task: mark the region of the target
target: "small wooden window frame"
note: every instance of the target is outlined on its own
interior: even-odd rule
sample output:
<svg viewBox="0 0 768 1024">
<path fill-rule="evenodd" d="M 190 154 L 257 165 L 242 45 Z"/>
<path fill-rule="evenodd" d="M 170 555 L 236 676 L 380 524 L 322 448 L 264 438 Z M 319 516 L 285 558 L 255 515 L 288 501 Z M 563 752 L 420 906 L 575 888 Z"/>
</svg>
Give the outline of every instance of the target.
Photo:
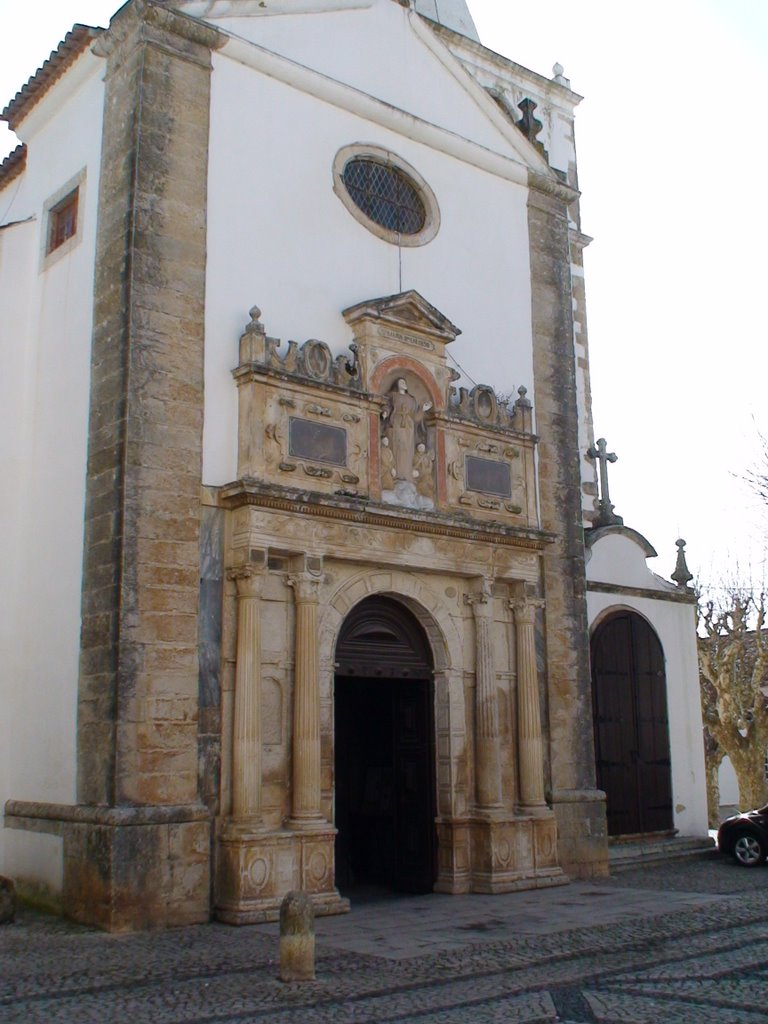
<svg viewBox="0 0 768 1024">
<path fill-rule="evenodd" d="M 46 255 L 50 254 L 77 234 L 77 228 L 79 193 L 78 187 L 50 210 L 48 218 L 48 235 Z"/>
<path fill-rule="evenodd" d="M 56 262 L 74 249 L 81 242 L 85 209 L 84 205 L 86 173 L 84 169 L 67 182 L 46 200 L 43 207 L 43 228 L 41 234 L 41 271 L 46 270 Z"/>
</svg>

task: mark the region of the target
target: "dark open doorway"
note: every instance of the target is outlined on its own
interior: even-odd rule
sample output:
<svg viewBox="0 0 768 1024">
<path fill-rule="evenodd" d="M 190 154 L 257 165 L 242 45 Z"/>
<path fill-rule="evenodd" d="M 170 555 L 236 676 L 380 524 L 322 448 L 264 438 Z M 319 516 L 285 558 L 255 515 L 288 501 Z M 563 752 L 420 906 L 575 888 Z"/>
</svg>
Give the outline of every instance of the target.
<svg viewBox="0 0 768 1024">
<path fill-rule="evenodd" d="M 639 614 L 621 611 L 602 623 L 595 632 L 591 645 L 594 715 L 598 787 L 606 792 L 608 833 L 612 836 L 665 832 L 673 828 L 671 765 L 663 650 L 654 630 Z"/>
<path fill-rule="evenodd" d="M 390 598 L 372 597 L 357 606 L 344 623 L 336 649 L 335 708 L 335 821 L 338 832 L 336 844 L 336 884 L 343 893 L 361 887 L 374 887 L 414 893 L 432 891 L 436 875 L 433 678 L 431 649 L 421 626 L 409 610 Z"/>
</svg>

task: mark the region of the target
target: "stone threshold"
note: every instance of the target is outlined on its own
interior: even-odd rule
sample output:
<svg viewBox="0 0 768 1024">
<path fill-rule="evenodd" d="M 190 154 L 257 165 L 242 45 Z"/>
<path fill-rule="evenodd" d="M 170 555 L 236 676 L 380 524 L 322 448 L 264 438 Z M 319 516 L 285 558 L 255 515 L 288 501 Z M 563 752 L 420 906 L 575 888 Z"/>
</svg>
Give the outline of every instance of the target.
<svg viewBox="0 0 768 1024">
<path fill-rule="evenodd" d="M 666 834 L 655 834 L 647 836 L 616 837 L 609 839 L 609 868 L 611 873 L 644 864 L 668 861 L 686 857 L 698 857 L 711 855 L 716 849 L 714 840 L 708 836 L 696 837 L 683 837 Z"/>
</svg>

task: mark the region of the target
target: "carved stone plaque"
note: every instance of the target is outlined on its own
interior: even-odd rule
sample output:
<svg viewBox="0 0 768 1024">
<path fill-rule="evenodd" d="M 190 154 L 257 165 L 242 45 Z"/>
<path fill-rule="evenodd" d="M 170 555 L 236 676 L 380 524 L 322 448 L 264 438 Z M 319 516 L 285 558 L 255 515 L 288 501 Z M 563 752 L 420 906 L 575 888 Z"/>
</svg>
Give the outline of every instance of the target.
<svg viewBox="0 0 768 1024">
<path fill-rule="evenodd" d="M 466 489 L 491 494 L 506 498 L 511 498 L 512 491 L 511 468 L 508 463 L 467 455 L 465 461 Z"/>
<path fill-rule="evenodd" d="M 344 428 L 316 422 L 296 417 L 289 417 L 289 454 L 294 457 L 341 466 L 347 466 L 347 433 Z"/>
</svg>

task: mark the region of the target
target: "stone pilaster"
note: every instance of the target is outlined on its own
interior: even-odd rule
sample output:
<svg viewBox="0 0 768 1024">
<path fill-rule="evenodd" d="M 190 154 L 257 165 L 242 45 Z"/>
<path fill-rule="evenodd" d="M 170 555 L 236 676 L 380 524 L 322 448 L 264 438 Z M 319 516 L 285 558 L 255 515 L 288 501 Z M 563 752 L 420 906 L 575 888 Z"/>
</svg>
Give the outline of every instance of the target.
<svg viewBox="0 0 768 1024">
<path fill-rule="evenodd" d="M 262 753 L 261 746 L 261 654 L 260 597 L 263 573 L 249 564 L 230 570 L 229 575 L 237 584 L 237 640 L 232 757 L 232 817 L 237 827 L 258 828 L 261 822 Z"/>
<path fill-rule="evenodd" d="M 120 854 L 121 838 L 109 815 L 90 838 L 92 814 L 83 822 L 80 848 L 88 863 L 66 857 L 64 891 L 80 920 L 91 921 L 84 878 L 99 877 L 105 907 L 119 904 L 121 913 L 103 916 L 94 909 L 92 921 L 110 928 L 191 923 L 209 918 L 209 870 L 195 867 L 195 887 L 175 906 L 167 879 L 194 877 L 183 868 L 184 851 L 206 849 L 193 808 L 198 808 L 198 612 L 207 184 L 211 51 L 221 41 L 218 31 L 143 0 L 135 0 L 120 10 L 95 48 L 107 61 L 96 253 L 78 710 L 77 796 L 80 806 L 172 808 L 156 822 L 142 858 Z M 172 845 L 181 858 L 171 872 L 158 865 Z M 134 843 L 141 844 L 142 817 L 130 834 Z"/>
<path fill-rule="evenodd" d="M 475 748 L 477 803 L 479 809 L 498 809 L 502 804 L 500 758 L 500 736 L 496 678 L 491 633 L 493 614 L 493 602 L 489 583 L 484 579 L 476 591 L 465 596 L 466 603 L 472 607 L 475 626 L 475 725 L 476 739 Z"/>
<path fill-rule="evenodd" d="M 320 698 L 319 685 L 318 606 L 318 593 L 321 575 L 303 571 L 288 577 L 288 582 L 294 591 L 296 609 L 292 767 L 292 811 L 290 825 L 295 828 L 310 827 L 324 821 L 320 808 L 321 800 Z"/>
<path fill-rule="evenodd" d="M 527 814 L 549 813 L 544 791 L 544 758 L 535 645 L 535 610 L 544 605 L 542 600 L 523 597 L 509 602 L 514 612 L 515 623 L 518 709 L 518 749 L 519 783 L 521 810 Z"/>
<path fill-rule="evenodd" d="M 581 483 L 568 206 L 577 194 L 532 174 L 529 184 L 528 215 L 532 295 L 534 394 L 539 445 L 539 479 L 542 528 L 554 534 L 556 540 L 544 550 L 542 561 L 546 612 L 546 652 L 553 807 L 558 820 L 560 860 L 567 873 L 585 877 L 604 872 L 607 859 L 604 807 L 584 794 L 595 793 L 595 769 L 582 518 Z"/>
</svg>

